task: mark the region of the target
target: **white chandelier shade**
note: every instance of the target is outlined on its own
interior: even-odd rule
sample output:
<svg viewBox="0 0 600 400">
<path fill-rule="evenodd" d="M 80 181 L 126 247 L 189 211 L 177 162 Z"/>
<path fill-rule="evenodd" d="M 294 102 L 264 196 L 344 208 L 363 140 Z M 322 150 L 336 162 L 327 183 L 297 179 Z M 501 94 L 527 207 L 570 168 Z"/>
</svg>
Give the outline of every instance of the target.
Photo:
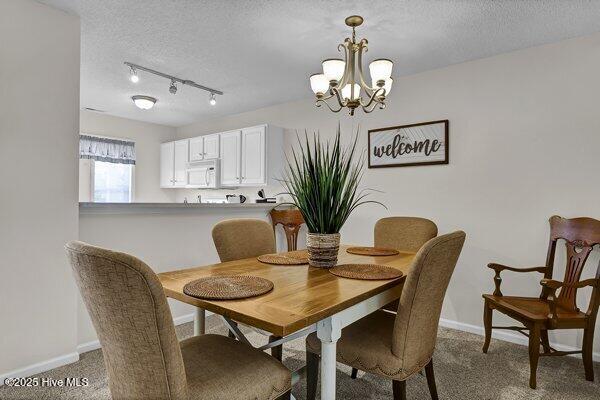
<svg viewBox="0 0 600 400">
<path fill-rule="evenodd" d="M 378 105 L 381 110 L 386 106 L 385 101 L 391 90 L 393 81 L 391 77 L 394 63 L 388 59 L 376 59 L 369 64 L 369 71 L 371 86 L 367 84 L 363 75 L 362 56 L 368 50 L 367 45 L 368 41 L 364 39 L 357 41 L 355 35 L 355 28 L 363 23 L 363 19 L 359 16 L 351 16 L 346 19 L 346 24 L 352 28 L 352 37 L 345 39 L 344 43 L 339 45 L 338 49 L 344 53 L 344 59 L 327 59 L 322 62 L 322 73 L 310 75 L 310 82 L 311 88 L 317 99 L 315 106 L 319 107 L 324 103 L 332 112 L 338 112 L 348 107 L 350 115 L 354 115 L 355 109 L 361 107 L 365 113 L 371 113 Z"/>
</svg>

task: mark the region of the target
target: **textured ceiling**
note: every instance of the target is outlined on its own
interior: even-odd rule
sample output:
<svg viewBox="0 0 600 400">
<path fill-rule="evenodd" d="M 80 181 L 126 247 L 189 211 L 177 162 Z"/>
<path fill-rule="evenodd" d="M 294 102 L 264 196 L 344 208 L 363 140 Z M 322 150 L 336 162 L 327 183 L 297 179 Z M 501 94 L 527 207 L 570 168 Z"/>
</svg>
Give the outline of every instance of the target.
<svg viewBox="0 0 600 400">
<path fill-rule="evenodd" d="M 349 33 L 343 19 L 352 13 L 365 16 L 365 24 L 358 29 L 358 38 L 367 37 L 370 44 L 369 58 L 391 58 L 395 63 L 393 76 L 397 77 L 478 58 L 600 31 L 600 1 L 579 0 L 451 1 L 399 0 L 392 1 L 256 0 L 41 0 L 41 2 L 80 16 L 82 29 L 81 106 L 105 110 L 108 114 L 168 125 L 179 126 L 209 118 L 251 110 L 278 103 L 312 97 L 307 76 L 320 70 L 320 60 L 338 55 L 336 47 Z M 138 84 L 130 83 L 124 61 L 130 61 L 224 91 L 213 108 L 208 103 L 208 93 L 184 86 L 175 96 L 168 92 L 168 80 L 142 73 Z M 138 110 L 129 98 L 137 93 L 158 98 L 157 106 L 149 111 Z"/>
</svg>

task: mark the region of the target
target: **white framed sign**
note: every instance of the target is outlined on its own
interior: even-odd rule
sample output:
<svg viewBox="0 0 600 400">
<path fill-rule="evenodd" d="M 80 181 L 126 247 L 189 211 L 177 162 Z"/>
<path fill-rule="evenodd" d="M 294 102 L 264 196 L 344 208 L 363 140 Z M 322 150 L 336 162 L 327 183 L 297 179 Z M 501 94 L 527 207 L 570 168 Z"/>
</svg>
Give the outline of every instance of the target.
<svg viewBox="0 0 600 400">
<path fill-rule="evenodd" d="M 369 168 L 396 167 L 424 165 L 449 164 L 449 120 L 439 120 L 430 122 L 376 129 L 368 131 L 368 160 Z"/>
</svg>

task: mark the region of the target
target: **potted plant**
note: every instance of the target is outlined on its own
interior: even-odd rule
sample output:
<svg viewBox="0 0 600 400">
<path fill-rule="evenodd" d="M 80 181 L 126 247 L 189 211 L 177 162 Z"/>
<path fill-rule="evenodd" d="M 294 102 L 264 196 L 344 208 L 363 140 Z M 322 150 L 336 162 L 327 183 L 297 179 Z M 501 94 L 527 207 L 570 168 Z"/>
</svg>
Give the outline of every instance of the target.
<svg viewBox="0 0 600 400">
<path fill-rule="evenodd" d="M 286 190 L 285 194 L 291 196 L 291 201 L 301 212 L 308 227 L 307 246 L 310 266 L 325 268 L 336 266 L 340 240 L 340 230 L 350 215 L 358 206 L 368 203 L 382 204 L 376 201 L 363 200 L 368 194 L 366 190 L 358 191 L 364 168 L 364 154 L 359 155 L 356 160 L 358 132 L 349 146 L 343 149 L 340 140 L 340 127 L 338 127 L 334 141 L 322 143 L 318 135 L 314 134 L 311 141 L 306 131 L 304 143 L 298 138 L 299 149 L 293 148 L 291 157 L 287 157 L 287 168 L 281 181 Z"/>
</svg>

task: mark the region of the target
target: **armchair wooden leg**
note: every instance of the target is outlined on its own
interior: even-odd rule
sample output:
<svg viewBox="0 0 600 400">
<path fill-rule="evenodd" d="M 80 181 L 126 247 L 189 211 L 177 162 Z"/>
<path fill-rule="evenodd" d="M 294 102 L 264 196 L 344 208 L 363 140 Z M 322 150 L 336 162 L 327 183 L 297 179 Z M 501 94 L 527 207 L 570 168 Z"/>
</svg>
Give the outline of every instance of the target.
<svg viewBox="0 0 600 400">
<path fill-rule="evenodd" d="M 537 324 L 533 324 L 530 329 L 529 340 L 529 348 L 530 370 L 530 380 L 529 384 L 532 389 L 536 389 L 536 379 L 537 367 L 539 358 L 540 342 L 540 326 Z"/>
<path fill-rule="evenodd" d="M 399 381 L 393 380 L 393 399 L 396 400 L 406 400 L 406 381 Z"/>
<path fill-rule="evenodd" d="M 544 329 L 542 330 L 541 331 L 541 341 L 544 352 L 545 353 L 549 353 L 551 352 L 550 347 L 548 334 L 548 330 Z"/>
<path fill-rule="evenodd" d="M 433 362 L 433 360 L 429 360 L 431 361 L 426 365 L 425 369 L 428 386 L 432 400 L 438 400 L 438 397 L 436 385 L 434 373 Z"/>
<path fill-rule="evenodd" d="M 485 301 L 484 308 L 484 318 L 483 316 L 485 331 L 485 339 L 483 347 L 483 353 L 487 353 L 490 344 L 492 331 L 492 314 L 493 310 L 492 309 L 487 301 Z"/>
<path fill-rule="evenodd" d="M 352 368 L 351 377 L 351 379 L 356 379 L 357 377 L 357 375 L 358 369 L 354 368 Z"/>
<path fill-rule="evenodd" d="M 306 364 L 307 384 L 307 400 L 315 400 L 318 380 L 320 359 L 319 356 L 308 351 L 306 353 Z"/>
<path fill-rule="evenodd" d="M 592 356 L 593 351 L 594 325 L 592 325 L 592 328 L 586 328 L 584 331 L 582 355 L 585 372 L 585 376 L 586 380 L 590 381 L 594 381 L 593 361 Z"/>
<path fill-rule="evenodd" d="M 283 349 L 281 345 L 271 348 L 271 355 L 275 358 L 281 362 L 282 360 L 282 353 Z M 281 337 L 271 335 L 270 337 L 269 335 L 269 343 L 273 342 L 277 340 L 281 339 Z"/>
</svg>

